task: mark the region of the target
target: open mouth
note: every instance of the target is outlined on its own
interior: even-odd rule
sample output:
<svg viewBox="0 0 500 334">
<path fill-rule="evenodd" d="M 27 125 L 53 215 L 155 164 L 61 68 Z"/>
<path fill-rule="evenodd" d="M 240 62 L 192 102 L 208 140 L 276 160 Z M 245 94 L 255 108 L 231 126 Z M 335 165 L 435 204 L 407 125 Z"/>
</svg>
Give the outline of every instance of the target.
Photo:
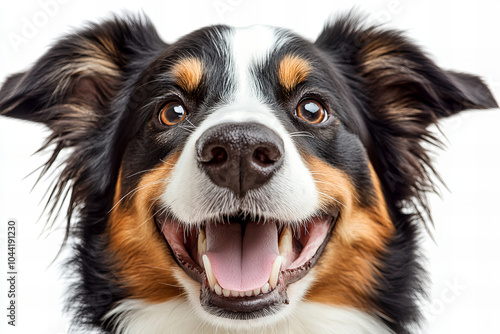
<svg viewBox="0 0 500 334">
<path fill-rule="evenodd" d="M 288 304 L 286 289 L 288 285 L 301 279 L 309 272 L 325 248 L 329 236 L 338 216 L 319 214 L 300 224 L 289 224 L 272 220 L 242 218 L 242 215 L 231 216 L 218 223 L 208 222 L 200 226 L 190 227 L 173 219 L 163 216 L 156 219 L 159 227 L 164 235 L 180 267 L 193 279 L 201 284 L 200 301 L 206 311 L 215 315 L 236 319 L 250 319 L 264 316 L 279 310 L 284 304 Z"/>
</svg>

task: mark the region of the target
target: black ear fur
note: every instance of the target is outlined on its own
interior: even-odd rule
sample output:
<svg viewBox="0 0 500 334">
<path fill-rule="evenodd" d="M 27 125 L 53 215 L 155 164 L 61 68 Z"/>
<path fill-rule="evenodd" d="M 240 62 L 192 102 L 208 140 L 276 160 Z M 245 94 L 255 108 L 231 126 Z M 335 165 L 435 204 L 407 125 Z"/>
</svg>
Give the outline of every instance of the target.
<svg viewBox="0 0 500 334">
<path fill-rule="evenodd" d="M 374 298 L 379 314 L 383 310 L 383 321 L 396 333 L 412 333 L 409 328 L 420 320 L 419 298 L 423 295 L 423 279 L 425 275 L 419 260 L 420 256 L 417 243 L 419 224 L 425 216 L 431 219 L 426 200 L 427 192 L 435 190 L 431 177 L 435 173 L 428 153 L 422 145 L 424 141 L 440 145 L 427 128 L 441 118 L 469 108 L 494 108 L 498 106 L 487 86 L 476 76 L 442 70 L 418 47 L 399 32 L 378 27 L 365 27 L 360 18 L 349 14 L 326 27 L 316 41 L 316 46 L 320 48 L 343 75 L 359 103 L 359 109 L 352 112 L 360 112 L 368 130 L 359 129 L 360 137 L 364 142 L 371 162 L 380 180 L 390 214 L 396 230 L 393 238 L 387 245 L 387 254 L 381 257 L 380 277 Z"/>
<path fill-rule="evenodd" d="M 125 16 L 125 18 L 116 18 L 97 24 L 91 24 L 86 28 L 62 38 L 26 72 L 15 74 L 8 78 L 0 90 L 0 114 L 23 119 L 43 122 L 49 125 L 55 120 L 49 108 L 63 105 L 70 108 L 65 112 L 72 114 L 71 107 L 88 108 L 92 114 L 106 113 L 111 100 L 127 78 L 132 75 L 132 69 L 138 59 L 146 60 L 158 50 L 166 47 L 157 34 L 155 28 L 147 18 Z"/>
<path fill-rule="evenodd" d="M 422 146 L 422 141 L 436 142 L 427 129 L 428 125 L 436 123 L 439 118 L 449 116 L 462 110 L 471 109 L 494 108 L 498 106 L 490 91 L 480 78 L 472 75 L 442 70 L 417 46 L 406 38 L 401 32 L 375 27 L 367 27 L 362 24 L 360 18 L 350 13 L 325 28 L 316 41 L 316 46 L 325 51 L 346 76 L 356 95 L 363 100 L 365 108 L 361 110 L 367 123 L 372 143 L 365 143 L 369 150 L 370 158 L 382 182 L 385 194 L 390 200 L 388 205 L 394 205 L 397 211 L 407 204 L 417 199 L 418 204 L 426 210 L 424 192 L 434 189 L 427 170 L 432 170 L 430 158 Z"/>
<path fill-rule="evenodd" d="M 470 74 L 451 71 L 447 71 L 446 73 L 453 85 L 463 94 L 464 100 L 468 103 L 472 102 L 472 105 L 464 104 L 465 108 L 477 109 L 490 108 L 498 108 L 498 105 L 490 90 L 486 85 L 479 77 Z M 451 110 L 454 112 L 461 110 L 459 105 L 459 110 Z"/>
<path fill-rule="evenodd" d="M 109 270 L 114 264 L 105 262 L 109 257 L 105 233 L 107 215 L 111 207 L 120 162 L 127 139 L 119 136 L 120 132 L 130 135 L 130 131 L 120 131 L 126 121 L 126 109 L 137 81 L 149 64 L 167 47 L 147 18 L 125 16 L 89 26 L 61 39 L 25 73 L 16 74 L 7 79 L 0 90 L 0 115 L 45 123 L 52 131 L 43 148 L 52 149 L 53 153 L 42 171 L 42 175 L 53 165 L 61 151 L 66 148 L 70 149 L 62 164 L 63 168 L 48 200 L 52 200 L 51 215 L 69 194 L 67 217 L 66 243 L 70 232 L 76 236 L 74 246 L 76 255 L 67 265 L 80 277 L 72 288 L 72 295 L 67 308 L 75 314 L 73 326 L 103 326 L 102 319 L 114 303 L 123 298 L 125 291 L 111 282 L 116 282 L 113 271 Z M 78 207 L 78 224 L 71 226 L 71 220 Z"/>
<path fill-rule="evenodd" d="M 62 173 L 49 199 L 55 198 L 53 211 L 59 201 L 71 191 L 68 219 L 70 219 L 73 211 L 85 197 L 99 198 L 112 192 L 107 191 L 117 174 L 116 155 L 121 153 L 115 142 L 119 140 L 114 136 L 124 113 L 123 109 L 130 94 L 126 87 L 131 87 L 139 75 L 153 58 L 167 46 L 160 38 L 152 24 L 147 18 L 129 16 L 122 18 L 117 17 L 98 24 L 90 24 L 85 28 L 62 38 L 26 72 L 15 74 L 7 79 L 0 90 L 0 115 L 44 123 L 53 131 L 43 148 L 52 147 L 54 152 L 42 171 L 42 175 L 50 168 L 61 151 L 66 148 L 73 148 L 72 152 L 66 159 Z"/>
</svg>

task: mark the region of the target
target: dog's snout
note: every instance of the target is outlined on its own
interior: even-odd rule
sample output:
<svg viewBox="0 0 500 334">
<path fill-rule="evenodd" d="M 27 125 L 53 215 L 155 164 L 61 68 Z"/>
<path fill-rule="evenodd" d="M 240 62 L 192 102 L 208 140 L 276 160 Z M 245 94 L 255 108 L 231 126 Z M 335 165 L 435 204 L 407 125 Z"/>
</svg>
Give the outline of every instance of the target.
<svg viewBox="0 0 500 334">
<path fill-rule="evenodd" d="M 196 142 L 197 156 L 200 166 L 215 184 L 222 187 L 228 188 L 238 195 L 243 195 L 249 190 L 257 188 L 265 184 L 282 165 L 284 153 L 284 143 L 280 136 L 264 125 L 256 123 L 227 123 L 215 126 L 204 132 Z"/>
</svg>

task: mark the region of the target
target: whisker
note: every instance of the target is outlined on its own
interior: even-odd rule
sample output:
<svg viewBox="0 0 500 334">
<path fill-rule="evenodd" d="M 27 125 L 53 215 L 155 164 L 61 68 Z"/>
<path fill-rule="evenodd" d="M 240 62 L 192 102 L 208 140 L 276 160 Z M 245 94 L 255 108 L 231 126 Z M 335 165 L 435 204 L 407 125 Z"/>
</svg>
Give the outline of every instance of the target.
<svg viewBox="0 0 500 334">
<path fill-rule="evenodd" d="M 162 195 L 160 193 L 160 195 L 153 199 L 153 200 L 150 206 L 148 207 L 147 212 L 149 212 L 152 208 L 154 205 L 155 204 L 160 200 Z"/>
<path fill-rule="evenodd" d="M 160 284 L 171 287 L 179 288 L 183 288 L 183 286 L 179 285 L 170 284 L 162 282 L 157 282 Z"/>
<path fill-rule="evenodd" d="M 136 175 L 152 171 L 160 170 L 164 168 L 162 167 L 158 168 L 154 168 L 141 171 L 135 173 L 128 176 L 126 177 L 128 178 L 132 177 Z M 172 168 L 167 169 L 169 170 Z"/>
<path fill-rule="evenodd" d="M 338 184 L 334 183 L 331 183 L 324 181 L 315 180 L 315 182 L 331 185 L 336 187 L 348 193 L 353 197 L 359 202 L 361 202 L 359 198 L 350 190 L 347 188 L 343 187 Z M 325 173 L 313 171 L 311 171 L 311 174 L 314 175 L 326 176 L 330 175 L 334 175 L 335 174 L 329 173 Z"/>
<path fill-rule="evenodd" d="M 149 218 L 145 219 L 142 223 L 137 226 L 136 225 L 136 229 L 140 228 L 141 227 L 156 216 L 157 214 L 163 210 L 165 209 L 163 208 L 161 208 L 152 214 Z M 158 197 L 158 199 L 156 201 L 160 199 Z M 154 202 L 153 203 L 154 205 Z M 149 212 L 149 209 L 148 210 Z"/>
<path fill-rule="evenodd" d="M 358 203 L 362 203 L 361 202 L 357 196 L 349 190 L 336 184 L 323 181 L 321 181 L 315 180 L 316 183 L 326 184 L 332 186 L 334 186 L 343 191 L 344 191 L 353 197 Z"/>
<path fill-rule="evenodd" d="M 170 284 L 162 282 L 158 282 L 158 284 L 164 285 L 166 286 L 170 286 L 174 288 L 177 288 L 181 289 L 185 288 L 181 285 Z"/>
<path fill-rule="evenodd" d="M 319 194 L 324 196 L 334 201 L 342 206 L 348 210 L 349 210 L 349 207 L 343 203 L 339 200 L 329 195 L 322 192 L 319 192 Z"/>
<path fill-rule="evenodd" d="M 168 162 L 163 159 L 160 159 L 160 161 L 168 165 L 175 167 L 175 164 L 172 164 Z"/>
<path fill-rule="evenodd" d="M 184 120 L 189 123 L 193 128 L 194 129 L 198 128 L 187 118 Z"/>
<path fill-rule="evenodd" d="M 290 136 L 293 137 L 306 137 L 315 138 L 315 137 L 312 133 L 304 131 L 296 131 L 298 132 L 294 132 L 290 133 Z"/>
<path fill-rule="evenodd" d="M 111 209 L 107 212 L 108 214 L 112 212 L 116 206 L 120 204 L 127 196 L 131 195 L 131 198 L 139 191 L 146 188 L 159 183 L 164 182 L 164 180 L 156 180 L 158 181 L 151 182 L 143 186 L 134 188 L 134 189 L 130 191 L 119 200 Z"/>
<path fill-rule="evenodd" d="M 163 231 L 164 228 L 167 220 L 169 217 L 169 215 L 167 215 L 165 220 L 162 223 L 161 227 L 161 231 Z M 168 207 L 164 207 L 161 212 L 161 214 L 165 214 L 167 212 L 168 214 Z"/>
<path fill-rule="evenodd" d="M 185 126 L 181 126 L 179 125 L 178 127 L 190 133 L 192 133 L 196 130 L 192 129 L 191 129 Z"/>
</svg>

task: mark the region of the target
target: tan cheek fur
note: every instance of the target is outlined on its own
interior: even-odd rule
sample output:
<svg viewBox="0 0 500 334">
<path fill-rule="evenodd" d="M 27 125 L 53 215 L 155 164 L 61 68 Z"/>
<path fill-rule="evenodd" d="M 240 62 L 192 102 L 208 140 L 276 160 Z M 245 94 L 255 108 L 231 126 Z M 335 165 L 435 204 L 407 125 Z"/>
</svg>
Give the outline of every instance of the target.
<svg viewBox="0 0 500 334">
<path fill-rule="evenodd" d="M 116 261 L 118 274 L 123 279 L 119 283 L 125 286 L 131 298 L 137 298 L 152 302 L 162 302 L 178 296 L 182 293 L 180 287 L 176 287 L 174 272 L 180 270 L 169 251 L 164 239 L 157 229 L 153 216 L 155 212 L 153 202 L 165 189 L 166 183 L 172 172 L 172 167 L 177 161 L 180 155 L 179 153 L 173 155 L 163 163 L 152 171 L 144 175 L 137 187 L 138 191 L 133 196 L 129 195 L 121 201 L 120 176 L 116 190 L 115 203 L 117 203 L 110 216 L 109 231 L 110 249 Z"/>
<path fill-rule="evenodd" d="M 341 214 L 323 254 L 315 267 L 316 278 L 306 297 L 310 301 L 366 309 L 370 308 L 369 302 L 370 296 L 374 291 L 378 274 L 379 257 L 384 254 L 387 241 L 391 238 L 394 232 L 394 227 L 389 217 L 378 179 L 370 165 L 372 180 L 376 190 L 377 203 L 371 207 L 362 207 L 356 197 L 358 196 L 348 176 L 343 172 L 312 156 L 305 156 L 304 158 L 315 179 L 317 188 L 320 193 L 320 200 L 324 206 L 340 201 Z"/>
</svg>

